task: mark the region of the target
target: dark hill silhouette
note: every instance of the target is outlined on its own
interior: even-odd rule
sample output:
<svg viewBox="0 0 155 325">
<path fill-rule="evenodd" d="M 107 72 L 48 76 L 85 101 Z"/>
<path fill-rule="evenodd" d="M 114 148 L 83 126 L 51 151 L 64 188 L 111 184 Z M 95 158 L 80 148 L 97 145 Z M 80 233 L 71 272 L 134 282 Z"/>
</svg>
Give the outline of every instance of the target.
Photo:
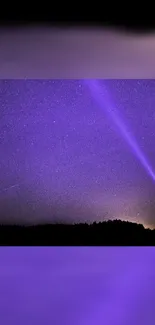
<svg viewBox="0 0 155 325">
<path fill-rule="evenodd" d="M 21 246 L 34 245 L 39 245 L 74 246 L 85 246 L 89 245 L 94 246 L 99 245 L 115 246 L 113 245 L 122 246 L 127 245 L 131 246 L 140 245 L 155 245 L 155 230 L 145 229 L 143 225 L 126 221 L 117 220 L 109 221 L 102 222 L 90 224 L 85 223 L 73 224 L 61 224 L 63 223 L 55 224 L 36 225 L 32 226 L 18 226 L 0 225 L 0 245 L 17 245 Z"/>
</svg>

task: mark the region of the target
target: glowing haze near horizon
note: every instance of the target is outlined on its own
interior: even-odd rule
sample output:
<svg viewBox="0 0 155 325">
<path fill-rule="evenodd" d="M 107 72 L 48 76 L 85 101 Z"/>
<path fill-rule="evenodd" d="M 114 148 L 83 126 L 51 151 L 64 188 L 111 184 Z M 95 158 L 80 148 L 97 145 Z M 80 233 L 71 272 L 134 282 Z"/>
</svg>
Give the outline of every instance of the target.
<svg viewBox="0 0 155 325">
<path fill-rule="evenodd" d="M 155 225 L 155 183 L 154 179 L 155 161 L 155 114 L 154 110 L 155 104 L 155 80 L 100 80 L 96 81 L 70 80 L 0 80 L 0 87 L 0 221 L 9 223 L 44 222 L 63 221 L 68 222 L 85 221 L 89 222 L 117 218 L 139 222 L 145 225 Z M 96 83 L 98 88 L 92 88 Z"/>
</svg>

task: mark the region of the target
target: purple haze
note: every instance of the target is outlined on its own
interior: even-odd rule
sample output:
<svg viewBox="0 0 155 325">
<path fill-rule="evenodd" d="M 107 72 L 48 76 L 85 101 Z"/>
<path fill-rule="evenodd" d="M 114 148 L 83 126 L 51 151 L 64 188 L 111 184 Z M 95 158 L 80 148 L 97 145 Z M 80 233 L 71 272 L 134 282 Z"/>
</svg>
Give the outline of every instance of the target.
<svg viewBox="0 0 155 325">
<path fill-rule="evenodd" d="M 154 325 L 155 321 L 155 249 L 150 247 L 84 247 L 79 248 L 67 247 L 0 247 L 0 324 L 5 325 L 52 325 L 119 325 Z"/>
<path fill-rule="evenodd" d="M 146 34 L 126 33 L 125 31 L 105 28 L 92 28 L 81 27 L 71 28 L 66 26 L 63 30 L 62 26 L 58 28 L 35 26 L 30 26 L 26 28 L 17 28 L 8 27 L 0 30 L 0 78 L 18 79 L 29 78 L 37 79 L 44 78 L 63 79 L 99 78 L 150 78 L 154 78 L 155 74 L 155 67 L 154 63 L 155 51 L 155 32 Z"/>
</svg>

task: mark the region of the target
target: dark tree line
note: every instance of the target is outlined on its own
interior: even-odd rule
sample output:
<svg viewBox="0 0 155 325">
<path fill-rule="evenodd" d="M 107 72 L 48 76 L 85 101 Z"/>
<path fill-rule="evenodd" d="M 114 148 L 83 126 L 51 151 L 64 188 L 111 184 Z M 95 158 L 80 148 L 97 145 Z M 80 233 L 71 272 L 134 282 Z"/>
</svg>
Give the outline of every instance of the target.
<svg viewBox="0 0 155 325">
<path fill-rule="evenodd" d="M 127 245 L 131 246 L 140 245 L 155 245 L 155 230 L 147 229 L 144 228 L 143 225 L 125 221 L 117 220 L 109 221 L 111 220 L 102 222 L 90 224 L 85 223 L 73 224 L 52 224 L 29 226 L 12 226 L 0 225 L 0 245 L 39 245 L 74 246 L 85 246 L 89 245 L 94 246 L 99 245 L 114 246 L 119 245 L 117 246 Z"/>
</svg>

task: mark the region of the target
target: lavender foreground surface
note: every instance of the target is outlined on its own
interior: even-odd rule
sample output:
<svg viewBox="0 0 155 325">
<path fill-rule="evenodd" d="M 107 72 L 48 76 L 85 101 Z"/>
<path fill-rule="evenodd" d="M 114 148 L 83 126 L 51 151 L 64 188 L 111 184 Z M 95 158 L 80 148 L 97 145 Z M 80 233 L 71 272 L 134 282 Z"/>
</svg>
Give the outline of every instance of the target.
<svg viewBox="0 0 155 325">
<path fill-rule="evenodd" d="M 93 248 L 83 247 L 79 248 L 51 247 L 29 247 L 31 248 L 0 247 L 0 324 L 7 325 L 41 325 L 45 324 L 49 325 L 53 324 L 58 325 L 103 325 L 135 325 L 139 324 L 144 325 L 154 325 L 155 321 L 155 249 L 151 247 L 132 248 L 104 247 Z"/>
</svg>

